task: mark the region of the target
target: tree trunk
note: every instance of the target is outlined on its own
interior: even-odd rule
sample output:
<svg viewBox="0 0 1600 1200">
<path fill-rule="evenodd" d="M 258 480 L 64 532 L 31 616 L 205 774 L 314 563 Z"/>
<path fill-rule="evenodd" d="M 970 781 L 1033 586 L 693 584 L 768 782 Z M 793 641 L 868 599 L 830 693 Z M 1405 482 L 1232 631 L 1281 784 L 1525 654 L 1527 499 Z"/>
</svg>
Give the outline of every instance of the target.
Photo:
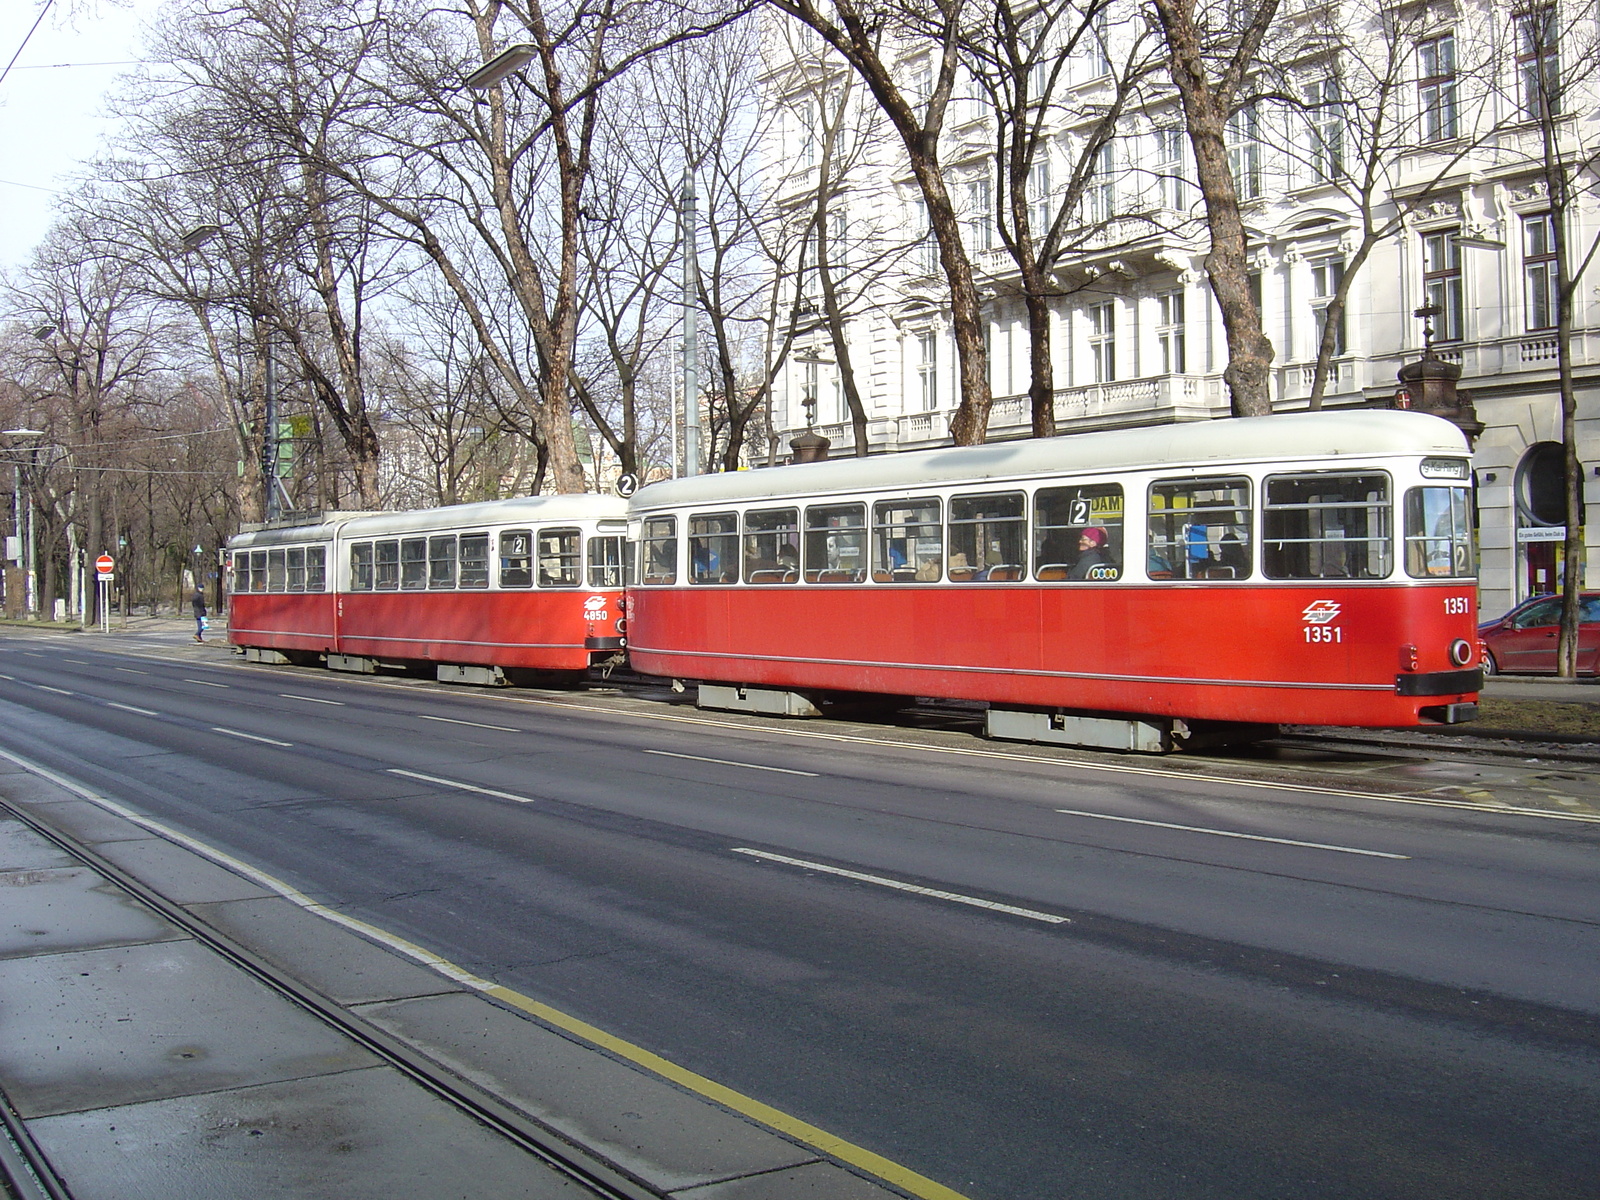
<svg viewBox="0 0 1600 1200">
<path fill-rule="evenodd" d="M 1229 357 L 1224 376 L 1230 390 L 1233 416 L 1260 416 L 1272 413 L 1269 380 L 1273 348 L 1262 329 L 1260 314 L 1249 285 L 1246 235 L 1241 215 L 1237 187 L 1228 159 L 1225 130 L 1238 84 L 1277 7 L 1275 0 L 1267 0 L 1251 17 L 1224 80 L 1215 86 L 1208 76 L 1191 0 L 1155 0 L 1155 8 L 1168 45 L 1170 75 L 1183 103 L 1186 125 L 1196 162 L 1198 184 L 1205 201 L 1211 246 L 1207 259 L 1208 277 L 1223 320 Z"/>
</svg>

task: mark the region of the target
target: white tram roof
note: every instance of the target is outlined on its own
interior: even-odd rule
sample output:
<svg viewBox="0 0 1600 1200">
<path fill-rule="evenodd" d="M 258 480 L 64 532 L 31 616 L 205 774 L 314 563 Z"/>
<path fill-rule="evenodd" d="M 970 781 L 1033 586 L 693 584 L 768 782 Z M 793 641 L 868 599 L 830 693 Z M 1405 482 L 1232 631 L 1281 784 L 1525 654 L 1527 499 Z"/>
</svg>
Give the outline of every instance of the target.
<svg viewBox="0 0 1600 1200">
<path fill-rule="evenodd" d="M 712 474 L 654 483 L 638 491 L 629 503 L 632 514 L 674 507 L 853 492 L 897 491 L 995 479 L 1017 479 L 1146 469 L 1157 470 L 1214 469 L 1229 464 L 1401 455 L 1467 456 L 1470 452 L 1462 430 L 1441 418 L 1417 412 L 1366 409 L 1211 420 L 856 458 L 852 457 L 769 469 Z"/>
<path fill-rule="evenodd" d="M 331 540 L 336 533 L 345 540 L 435 531 L 480 530 L 501 526 L 538 525 L 597 520 L 626 520 L 626 502 L 615 496 L 584 493 L 534 496 L 408 511 L 350 515 L 313 524 L 263 529 L 239 535 L 229 541 L 231 547 L 244 548 Z"/>
</svg>

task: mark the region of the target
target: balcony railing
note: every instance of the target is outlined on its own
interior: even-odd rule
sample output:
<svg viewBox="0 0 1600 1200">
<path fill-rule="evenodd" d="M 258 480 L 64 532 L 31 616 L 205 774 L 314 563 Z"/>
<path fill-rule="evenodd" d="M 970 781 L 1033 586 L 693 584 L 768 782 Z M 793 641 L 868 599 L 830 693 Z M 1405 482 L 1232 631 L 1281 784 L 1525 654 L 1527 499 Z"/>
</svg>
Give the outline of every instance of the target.
<svg viewBox="0 0 1600 1200">
<path fill-rule="evenodd" d="M 1228 401 L 1220 376 L 1164 375 L 1056 390 L 1054 412 L 1058 431 L 1063 433 L 1210 418 L 1227 414 Z M 869 443 L 873 451 L 918 449 L 948 444 L 950 411 L 916 412 L 870 422 Z M 1021 394 L 996 397 L 991 408 L 988 430 L 990 439 L 1027 437 L 1033 423 L 1029 397 Z M 849 422 L 815 426 L 815 432 L 829 439 L 833 456 L 854 451 L 854 428 Z M 785 441 L 793 432 L 782 435 Z"/>
</svg>

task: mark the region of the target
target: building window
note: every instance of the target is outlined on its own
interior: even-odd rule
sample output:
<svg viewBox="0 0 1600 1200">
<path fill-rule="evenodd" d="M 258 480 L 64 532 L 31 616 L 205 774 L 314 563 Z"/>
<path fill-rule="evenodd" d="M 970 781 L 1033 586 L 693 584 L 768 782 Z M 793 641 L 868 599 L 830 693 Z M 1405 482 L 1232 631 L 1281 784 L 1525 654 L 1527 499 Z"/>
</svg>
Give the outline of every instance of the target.
<svg viewBox="0 0 1600 1200">
<path fill-rule="evenodd" d="M 1342 281 L 1345 265 L 1343 257 L 1339 255 L 1329 255 L 1311 259 L 1312 307 L 1315 320 L 1315 340 L 1314 351 L 1319 353 L 1328 322 L 1329 309 Z M 1345 334 L 1346 322 L 1342 308 L 1334 327 L 1333 356 L 1343 355 L 1346 350 Z"/>
<path fill-rule="evenodd" d="M 966 219 L 968 250 L 974 253 L 985 252 L 993 249 L 992 188 L 990 180 L 986 176 L 971 181 L 968 185 L 968 201 Z"/>
<path fill-rule="evenodd" d="M 1053 214 L 1049 161 L 1042 150 L 1039 158 L 1033 163 L 1028 176 L 1027 194 L 1030 231 L 1036 241 L 1045 237 L 1051 226 Z"/>
<path fill-rule="evenodd" d="M 1108 141 L 1094 154 L 1093 169 L 1084 192 L 1084 213 L 1086 224 L 1101 224 L 1111 221 L 1116 213 L 1116 185 L 1114 144 Z"/>
<path fill-rule="evenodd" d="M 1555 6 L 1532 8 L 1515 17 L 1516 63 L 1520 109 L 1526 120 L 1539 120 L 1559 111 L 1560 70 Z"/>
<path fill-rule="evenodd" d="M 1458 133 L 1457 84 L 1454 35 L 1446 34 L 1418 44 L 1418 79 L 1422 140 L 1426 142 L 1436 142 L 1454 139 Z"/>
<path fill-rule="evenodd" d="M 1343 173 L 1343 117 L 1338 79 L 1330 77 L 1311 82 L 1306 89 L 1307 112 L 1310 129 L 1310 162 L 1313 179 L 1319 183 L 1333 182 Z"/>
<path fill-rule="evenodd" d="M 921 331 L 916 334 L 918 353 L 917 370 L 921 411 L 934 411 L 938 408 L 937 369 L 937 335 L 932 331 Z"/>
<path fill-rule="evenodd" d="M 1156 161 L 1155 166 L 1160 204 L 1164 208 L 1176 211 L 1186 211 L 1190 204 L 1190 192 L 1184 169 L 1186 135 L 1182 127 L 1155 130 Z"/>
<path fill-rule="evenodd" d="M 814 101 L 808 99 L 800 102 L 794 114 L 798 133 L 797 164 L 802 170 L 816 167 L 819 147 L 817 128 L 817 107 Z"/>
<path fill-rule="evenodd" d="M 909 98 L 920 120 L 925 122 L 934 88 L 934 75 L 932 63 L 926 57 L 913 65 L 910 75 Z"/>
<path fill-rule="evenodd" d="M 1455 230 L 1423 234 L 1424 295 L 1427 303 L 1440 311 L 1432 320 L 1436 342 L 1450 342 L 1462 340 L 1463 291 L 1460 253 L 1455 241 Z"/>
<path fill-rule="evenodd" d="M 940 270 L 938 243 L 933 233 L 925 200 L 918 199 L 911 202 L 913 227 L 918 230 L 918 239 L 912 247 L 912 270 L 919 275 L 937 275 Z"/>
<path fill-rule="evenodd" d="M 1549 212 L 1522 217 L 1524 286 L 1526 310 L 1526 330 L 1533 331 L 1553 329 L 1557 323 L 1557 298 L 1558 278 L 1553 216 Z"/>
<path fill-rule="evenodd" d="M 1184 294 L 1180 289 L 1157 294 L 1157 341 L 1160 348 L 1163 374 L 1183 374 L 1186 370 L 1185 309 Z"/>
<path fill-rule="evenodd" d="M 1096 10 L 1092 10 L 1083 33 L 1081 54 L 1084 67 L 1084 80 L 1095 79 L 1110 73 L 1112 68 L 1109 53 L 1109 23 L 1107 7 L 1103 4 Z"/>
<path fill-rule="evenodd" d="M 1105 383 L 1115 381 L 1115 325 L 1114 302 L 1107 301 L 1091 305 L 1086 309 L 1089 322 L 1089 344 L 1094 377 L 1093 383 Z"/>
<path fill-rule="evenodd" d="M 1245 200 L 1259 197 L 1262 189 L 1258 119 L 1255 107 L 1247 107 L 1237 112 L 1227 121 L 1225 133 L 1230 169 L 1234 178 L 1239 198 Z"/>
</svg>

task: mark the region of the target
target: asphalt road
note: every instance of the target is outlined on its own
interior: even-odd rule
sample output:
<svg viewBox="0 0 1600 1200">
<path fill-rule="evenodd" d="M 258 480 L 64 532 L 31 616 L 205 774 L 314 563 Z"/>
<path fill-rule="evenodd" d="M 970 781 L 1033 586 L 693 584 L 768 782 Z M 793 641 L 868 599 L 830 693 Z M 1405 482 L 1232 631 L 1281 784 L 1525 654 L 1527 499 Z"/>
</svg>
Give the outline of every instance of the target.
<svg viewBox="0 0 1600 1200">
<path fill-rule="evenodd" d="M 1593 1197 L 1600 1162 L 1600 825 L 1385 801 L 1352 793 L 1193 778 L 1146 761 L 1045 762 L 967 741 L 886 747 L 794 721 L 750 728 L 691 710 L 621 701 L 574 705 L 556 693 L 482 694 L 309 672 L 109 653 L 80 638 L 0 637 L 0 743 L 249 860 L 330 903 L 974 1197 Z"/>
</svg>

